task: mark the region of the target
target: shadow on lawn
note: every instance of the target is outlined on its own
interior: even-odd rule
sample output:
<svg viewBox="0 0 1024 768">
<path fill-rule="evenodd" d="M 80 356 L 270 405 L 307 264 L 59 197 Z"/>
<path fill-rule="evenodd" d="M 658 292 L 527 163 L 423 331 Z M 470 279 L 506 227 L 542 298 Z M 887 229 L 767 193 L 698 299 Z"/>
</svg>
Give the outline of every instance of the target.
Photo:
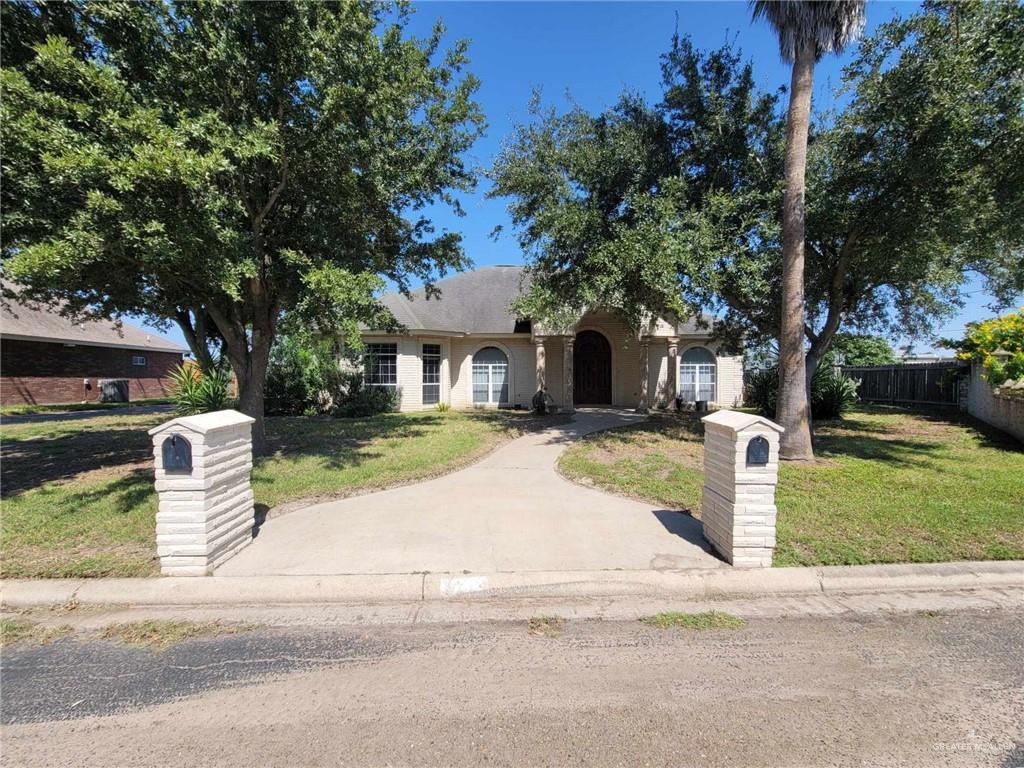
<svg viewBox="0 0 1024 768">
<path fill-rule="evenodd" d="M 152 489 L 152 448 L 146 427 L 83 430 L 50 437 L 4 440 L 0 457 L 0 493 L 6 498 L 53 482 L 68 481 L 86 473 L 107 470 L 125 475 L 124 480 L 129 486 L 143 476 Z M 267 419 L 268 454 L 256 459 L 256 467 L 277 456 L 321 456 L 333 470 L 356 465 L 383 456 L 385 449 L 375 451 L 369 447 L 373 442 L 421 437 L 443 425 L 446 415 L 438 413 L 413 417 L 394 414 L 358 419 L 341 419 L 310 417 L 272 417 Z M 469 418 L 491 421 L 499 432 L 517 433 L 544 426 L 546 422 L 529 414 L 483 412 L 469 414 Z"/>
<path fill-rule="evenodd" d="M 704 426 L 700 420 L 701 414 L 688 413 L 674 414 L 655 412 L 646 421 L 630 423 L 591 433 L 583 436 L 583 440 L 598 440 L 609 446 L 633 444 L 637 436 L 648 435 L 693 442 L 703 442 Z M 570 437 L 565 442 L 573 442 L 578 438 Z"/>
<path fill-rule="evenodd" d="M 1008 435 L 965 413 L 951 409 L 866 407 L 849 414 L 842 419 L 818 422 L 815 426 L 815 452 L 820 456 L 851 456 L 856 458 L 906 464 L 923 463 L 927 457 L 955 446 L 951 438 L 955 436 L 973 439 L 982 447 L 1014 452 L 1024 451 L 1024 447 Z M 873 415 L 906 416 L 913 418 L 912 422 L 905 424 L 881 424 L 869 418 Z"/>
<path fill-rule="evenodd" d="M 106 469 L 121 469 L 146 462 L 151 458 L 151 443 L 145 428 L 86 431 L 55 437 L 43 437 L 21 440 L 4 440 L 0 454 L 0 492 L 5 498 L 51 482 L 71 479 L 83 473 Z"/>
<path fill-rule="evenodd" d="M 823 458 L 849 457 L 902 465 L 921 465 L 957 444 L 953 437 L 972 439 L 983 447 L 1022 453 L 1024 447 L 1004 433 L 962 412 L 953 409 L 925 408 L 916 409 L 870 406 L 857 409 L 839 420 L 820 421 L 815 424 L 814 444 L 816 456 Z M 653 414 L 648 421 L 589 436 L 611 449 L 635 447 L 647 435 L 673 440 L 703 443 L 704 428 L 699 414 Z M 871 416 L 909 416 L 906 424 L 874 421 Z"/>
<path fill-rule="evenodd" d="M 329 469 L 341 469 L 358 465 L 385 455 L 386 450 L 369 450 L 370 446 L 380 441 L 402 440 L 423 437 L 445 425 L 452 418 L 442 413 L 420 415 L 387 414 L 357 419 L 339 419 L 327 417 L 280 417 L 267 419 L 267 454 L 256 459 L 256 468 L 268 461 L 286 456 L 314 456 L 324 458 Z M 459 415 L 492 423 L 498 431 L 511 435 L 523 432 L 542 424 L 541 420 L 527 413 L 482 412 Z"/>
<path fill-rule="evenodd" d="M 118 513 L 126 514 L 148 499 L 153 497 L 155 506 L 155 494 L 152 469 L 135 469 L 109 483 L 68 494 L 66 498 L 67 502 L 64 506 L 68 514 L 75 515 L 79 510 L 110 500 Z M 57 517 L 56 507 L 50 516 Z"/>
</svg>

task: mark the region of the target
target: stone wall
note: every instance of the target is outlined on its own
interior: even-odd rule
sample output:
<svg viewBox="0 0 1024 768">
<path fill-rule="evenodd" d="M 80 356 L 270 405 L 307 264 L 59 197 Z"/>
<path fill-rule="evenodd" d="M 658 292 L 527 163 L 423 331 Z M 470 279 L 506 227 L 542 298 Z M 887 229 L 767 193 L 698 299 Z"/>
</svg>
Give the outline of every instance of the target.
<svg viewBox="0 0 1024 768">
<path fill-rule="evenodd" d="M 1020 441 L 1024 442 L 1024 396 L 997 393 L 983 377 L 983 367 L 976 363 L 971 366 L 971 374 L 968 390 L 968 412 L 977 418 L 1010 434 Z"/>
<path fill-rule="evenodd" d="M 725 560 L 737 567 L 771 567 L 776 542 L 777 509 L 774 498 L 778 477 L 778 440 L 781 427 L 762 417 L 723 410 L 702 419 L 705 426 L 704 459 L 704 483 L 701 512 L 704 537 Z M 759 437 L 767 441 L 769 450 L 766 463 L 753 466 L 747 466 L 747 449 L 750 442 Z"/>
<path fill-rule="evenodd" d="M 159 498 L 156 526 L 157 549 L 163 575 L 207 575 L 251 541 L 254 522 L 254 506 L 250 480 L 252 465 L 251 427 L 252 419 L 234 411 L 222 411 L 195 417 L 176 419 L 154 429 L 155 485 Z M 167 471 L 163 465 L 162 443 L 173 435 L 179 435 L 191 443 L 192 472 Z"/>
</svg>

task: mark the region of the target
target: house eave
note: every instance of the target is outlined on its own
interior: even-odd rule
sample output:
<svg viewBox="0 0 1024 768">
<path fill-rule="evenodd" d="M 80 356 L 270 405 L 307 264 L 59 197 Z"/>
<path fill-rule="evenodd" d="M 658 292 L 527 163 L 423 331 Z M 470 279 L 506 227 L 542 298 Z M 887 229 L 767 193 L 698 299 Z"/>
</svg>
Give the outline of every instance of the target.
<svg viewBox="0 0 1024 768">
<path fill-rule="evenodd" d="M 0 339 L 79 346 L 122 349 L 146 352 L 162 352 L 183 355 L 188 351 L 183 348 L 170 348 L 127 343 L 102 342 L 72 338 L 50 336 L 44 337 L 23 334 L 1 333 Z"/>
</svg>

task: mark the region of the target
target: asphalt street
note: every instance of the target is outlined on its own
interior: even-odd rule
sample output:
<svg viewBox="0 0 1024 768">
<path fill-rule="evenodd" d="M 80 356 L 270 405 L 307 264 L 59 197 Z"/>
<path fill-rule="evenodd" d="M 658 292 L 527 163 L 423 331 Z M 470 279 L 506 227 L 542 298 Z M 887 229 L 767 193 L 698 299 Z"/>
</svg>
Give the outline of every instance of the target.
<svg viewBox="0 0 1024 768">
<path fill-rule="evenodd" d="M 119 766 L 509 765 L 822 766 L 829 765 L 1024 766 L 1024 611 L 994 610 L 752 619 L 739 630 L 661 630 L 632 621 L 569 621 L 560 637 L 533 637 L 522 622 L 354 627 L 279 627 L 186 642 L 162 652 L 134 649 L 80 635 L 40 647 L 11 647 L 2 654 L 2 764 L 9 766 Z"/>
</svg>

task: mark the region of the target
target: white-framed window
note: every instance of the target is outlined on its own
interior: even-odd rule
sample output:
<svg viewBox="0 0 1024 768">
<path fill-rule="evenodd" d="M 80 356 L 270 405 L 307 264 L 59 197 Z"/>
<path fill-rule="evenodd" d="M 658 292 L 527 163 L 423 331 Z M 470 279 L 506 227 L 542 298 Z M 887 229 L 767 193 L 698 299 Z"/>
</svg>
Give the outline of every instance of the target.
<svg viewBox="0 0 1024 768">
<path fill-rule="evenodd" d="M 423 344 L 422 349 L 422 401 L 426 406 L 440 402 L 441 366 L 441 344 Z"/>
<path fill-rule="evenodd" d="M 714 354 L 704 347 L 694 347 L 685 351 L 680 359 L 678 396 L 685 402 L 693 402 L 702 401 L 713 402 L 716 398 L 716 360 Z"/>
<path fill-rule="evenodd" d="M 139 367 L 147 367 L 147 359 L 145 355 L 132 355 L 131 360 L 132 366 Z"/>
<path fill-rule="evenodd" d="M 507 404 L 509 400 L 509 384 L 508 380 L 509 368 L 508 358 L 504 352 L 495 347 L 485 347 L 474 354 L 472 361 L 472 399 L 474 404 L 481 405 L 489 404 L 494 405 Z"/>
<path fill-rule="evenodd" d="M 397 343 L 375 343 L 366 345 L 364 356 L 365 376 L 365 382 L 368 386 L 383 387 L 397 387 Z"/>
</svg>

